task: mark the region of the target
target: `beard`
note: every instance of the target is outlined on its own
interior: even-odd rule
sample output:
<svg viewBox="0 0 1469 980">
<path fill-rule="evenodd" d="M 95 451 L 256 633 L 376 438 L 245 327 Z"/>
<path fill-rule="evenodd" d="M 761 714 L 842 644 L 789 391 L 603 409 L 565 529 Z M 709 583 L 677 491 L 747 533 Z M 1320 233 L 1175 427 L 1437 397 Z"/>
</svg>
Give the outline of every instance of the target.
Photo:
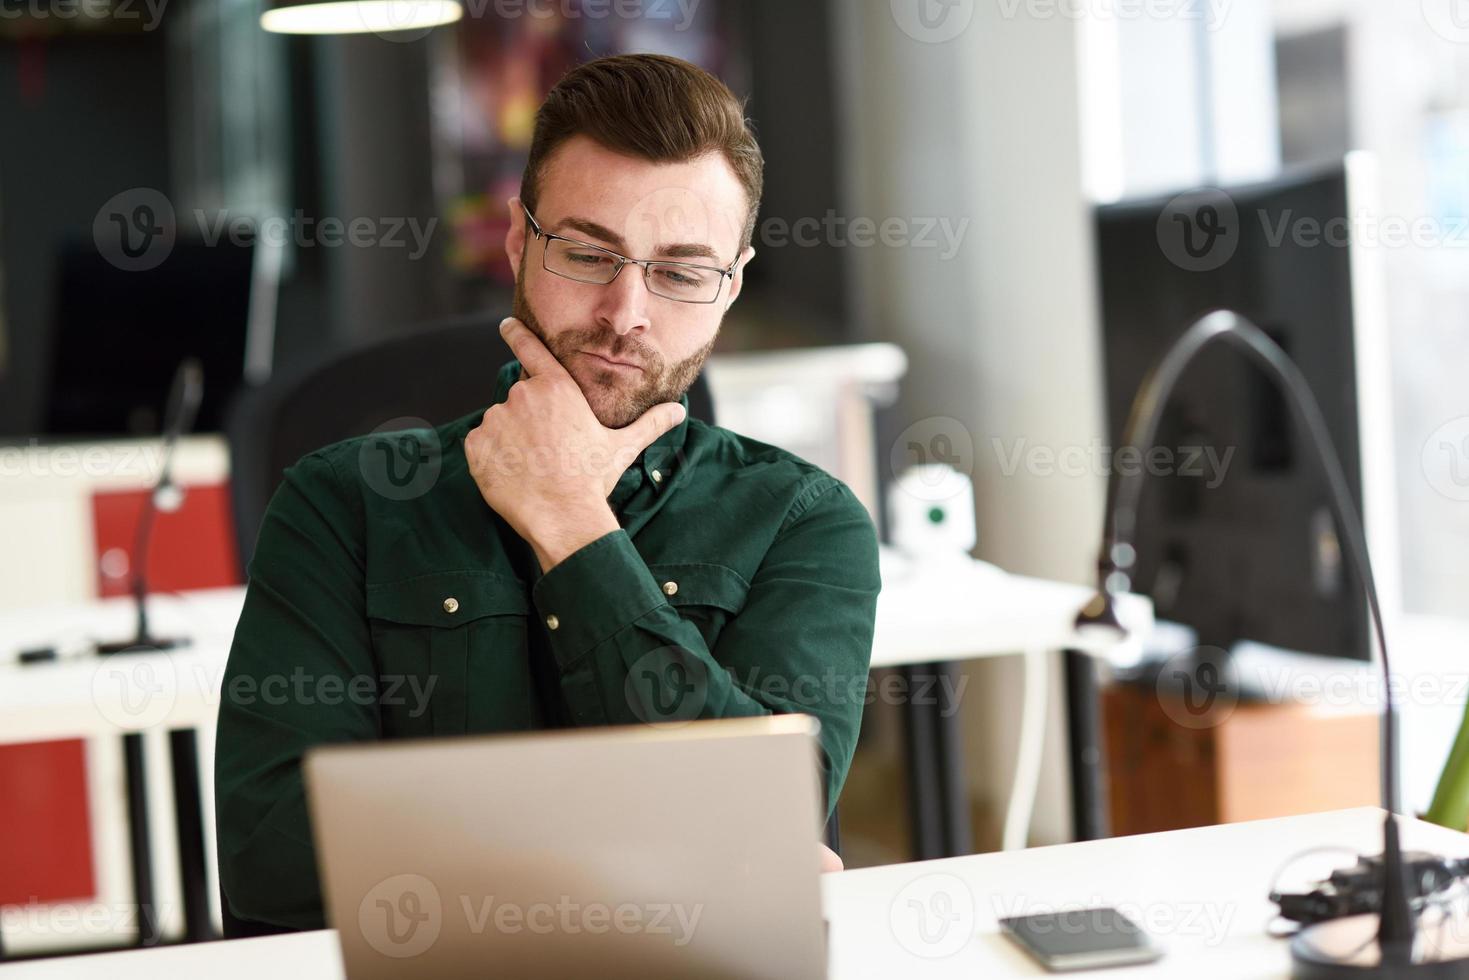
<svg viewBox="0 0 1469 980">
<path fill-rule="evenodd" d="M 518 277 L 515 285 L 512 314 L 529 328 L 576 381 L 598 421 L 607 428 L 619 429 L 633 422 L 655 405 L 665 402 L 678 402 L 695 379 L 713 349 L 715 337 L 689 357 L 671 364 L 655 351 L 629 336 L 619 335 L 604 327 L 566 329 L 550 336 L 531 309 L 524 292 L 523 277 Z M 582 355 L 581 351 L 591 351 L 616 360 L 633 363 L 641 368 L 641 374 L 633 376 L 614 368 L 598 367 L 593 359 Z"/>
</svg>

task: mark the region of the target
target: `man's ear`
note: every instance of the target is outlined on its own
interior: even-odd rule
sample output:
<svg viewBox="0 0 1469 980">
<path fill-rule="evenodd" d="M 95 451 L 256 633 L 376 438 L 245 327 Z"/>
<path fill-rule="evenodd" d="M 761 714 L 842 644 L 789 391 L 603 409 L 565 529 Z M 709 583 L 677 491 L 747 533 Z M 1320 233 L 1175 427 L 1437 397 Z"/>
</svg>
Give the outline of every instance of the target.
<svg viewBox="0 0 1469 980">
<path fill-rule="evenodd" d="M 505 251 L 514 277 L 518 282 L 527 232 L 526 214 L 518 197 L 512 197 L 507 202 L 509 213 L 509 225 L 505 239 Z"/>
<path fill-rule="evenodd" d="M 740 254 L 734 269 L 726 304 L 726 311 L 734 303 L 742 289 L 744 267 L 755 257 L 756 251 L 753 247 L 747 245 Z"/>
</svg>

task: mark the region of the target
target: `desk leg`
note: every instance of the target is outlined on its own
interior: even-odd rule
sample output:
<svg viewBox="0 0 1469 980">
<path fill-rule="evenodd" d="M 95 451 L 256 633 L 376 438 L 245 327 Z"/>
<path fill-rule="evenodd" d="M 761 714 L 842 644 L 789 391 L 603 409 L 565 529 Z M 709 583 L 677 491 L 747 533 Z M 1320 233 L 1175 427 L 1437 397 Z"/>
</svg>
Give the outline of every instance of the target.
<svg viewBox="0 0 1469 980">
<path fill-rule="evenodd" d="M 1076 841 L 1095 840 L 1110 836 L 1106 787 L 1103 778 L 1102 732 L 1099 693 L 1094 658 L 1072 649 L 1064 653 L 1073 808 L 1074 836 Z"/>
<path fill-rule="evenodd" d="M 969 855 L 974 851 L 971 817 L 964 763 L 962 726 L 958 703 L 949 701 L 948 694 L 962 690 L 958 684 L 960 668 L 954 661 L 935 664 L 935 683 L 932 696 L 943 803 L 945 818 L 944 838 L 945 856 Z"/>
<path fill-rule="evenodd" d="M 142 734 L 130 733 L 123 736 L 125 775 L 134 897 L 138 912 L 138 945 L 153 946 L 159 942 L 159 926 L 153 886 L 151 844 L 147 797 L 147 785 Z"/>
<path fill-rule="evenodd" d="M 206 860 L 197 739 L 197 733 L 191 728 L 170 731 L 170 745 L 176 825 L 177 829 L 186 942 L 196 942 L 214 939 L 207 887 Z"/>
<path fill-rule="evenodd" d="M 912 851 L 912 860 L 925 860 L 941 856 L 942 818 L 938 802 L 938 779 L 934 763 L 936 735 L 933 724 L 934 716 L 915 703 L 911 696 L 904 701 L 902 708 L 905 738 Z M 910 693 L 916 689 L 915 678 L 921 668 L 917 666 L 902 666 L 900 672 Z"/>
<path fill-rule="evenodd" d="M 964 773 L 961 728 L 957 704 L 948 704 L 947 695 L 958 688 L 954 682 L 959 669 L 952 663 L 931 663 L 900 667 L 908 692 L 904 713 L 914 860 L 922 860 L 973 853 L 973 844 Z"/>
</svg>

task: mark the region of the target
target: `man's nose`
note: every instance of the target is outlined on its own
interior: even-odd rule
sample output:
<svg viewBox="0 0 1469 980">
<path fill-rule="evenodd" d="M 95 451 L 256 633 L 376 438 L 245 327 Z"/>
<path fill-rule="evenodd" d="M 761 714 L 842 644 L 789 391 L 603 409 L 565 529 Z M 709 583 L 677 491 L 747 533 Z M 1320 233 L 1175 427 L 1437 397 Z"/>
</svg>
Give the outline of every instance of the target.
<svg viewBox="0 0 1469 980">
<path fill-rule="evenodd" d="M 631 263 L 622 268 L 612 282 L 603 287 L 597 310 L 597 321 L 620 335 L 647 329 L 649 325 L 647 310 L 649 296 L 642 268 Z"/>
</svg>

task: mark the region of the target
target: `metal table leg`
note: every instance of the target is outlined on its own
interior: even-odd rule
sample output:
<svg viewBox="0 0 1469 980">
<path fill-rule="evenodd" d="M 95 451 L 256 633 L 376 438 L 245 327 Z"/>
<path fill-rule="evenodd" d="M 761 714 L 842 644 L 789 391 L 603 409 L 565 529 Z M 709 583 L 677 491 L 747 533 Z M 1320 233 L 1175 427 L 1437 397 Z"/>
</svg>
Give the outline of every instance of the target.
<svg viewBox="0 0 1469 980">
<path fill-rule="evenodd" d="M 123 735 L 126 788 L 133 889 L 138 912 L 138 946 L 154 946 L 160 941 L 159 926 L 155 902 L 147 795 L 146 769 L 142 734 L 134 732 Z"/>
<path fill-rule="evenodd" d="M 1103 775 L 1102 733 L 1096 667 L 1093 658 L 1074 650 L 1065 651 L 1065 675 L 1074 823 L 1074 836 L 1077 841 L 1101 839 L 1110 835 L 1106 791 Z"/>
<path fill-rule="evenodd" d="M 914 859 L 919 860 L 973 853 L 973 842 L 968 807 L 958 706 L 947 702 L 946 694 L 957 689 L 953 683 L 958 669 L 952 662 L 907 665 L 901 668 L 909 695 L 903 707 Z"/>
<path fill-rule="evenodd" d="M 186 941 L 193 942 L 216 939 L 211 918 L 207 885 L 205 841 L 196 731 L 191 728 L 170 731 L 170 747 L 173 775 L 173 790 L 178 843 Z"/>
</svg>

